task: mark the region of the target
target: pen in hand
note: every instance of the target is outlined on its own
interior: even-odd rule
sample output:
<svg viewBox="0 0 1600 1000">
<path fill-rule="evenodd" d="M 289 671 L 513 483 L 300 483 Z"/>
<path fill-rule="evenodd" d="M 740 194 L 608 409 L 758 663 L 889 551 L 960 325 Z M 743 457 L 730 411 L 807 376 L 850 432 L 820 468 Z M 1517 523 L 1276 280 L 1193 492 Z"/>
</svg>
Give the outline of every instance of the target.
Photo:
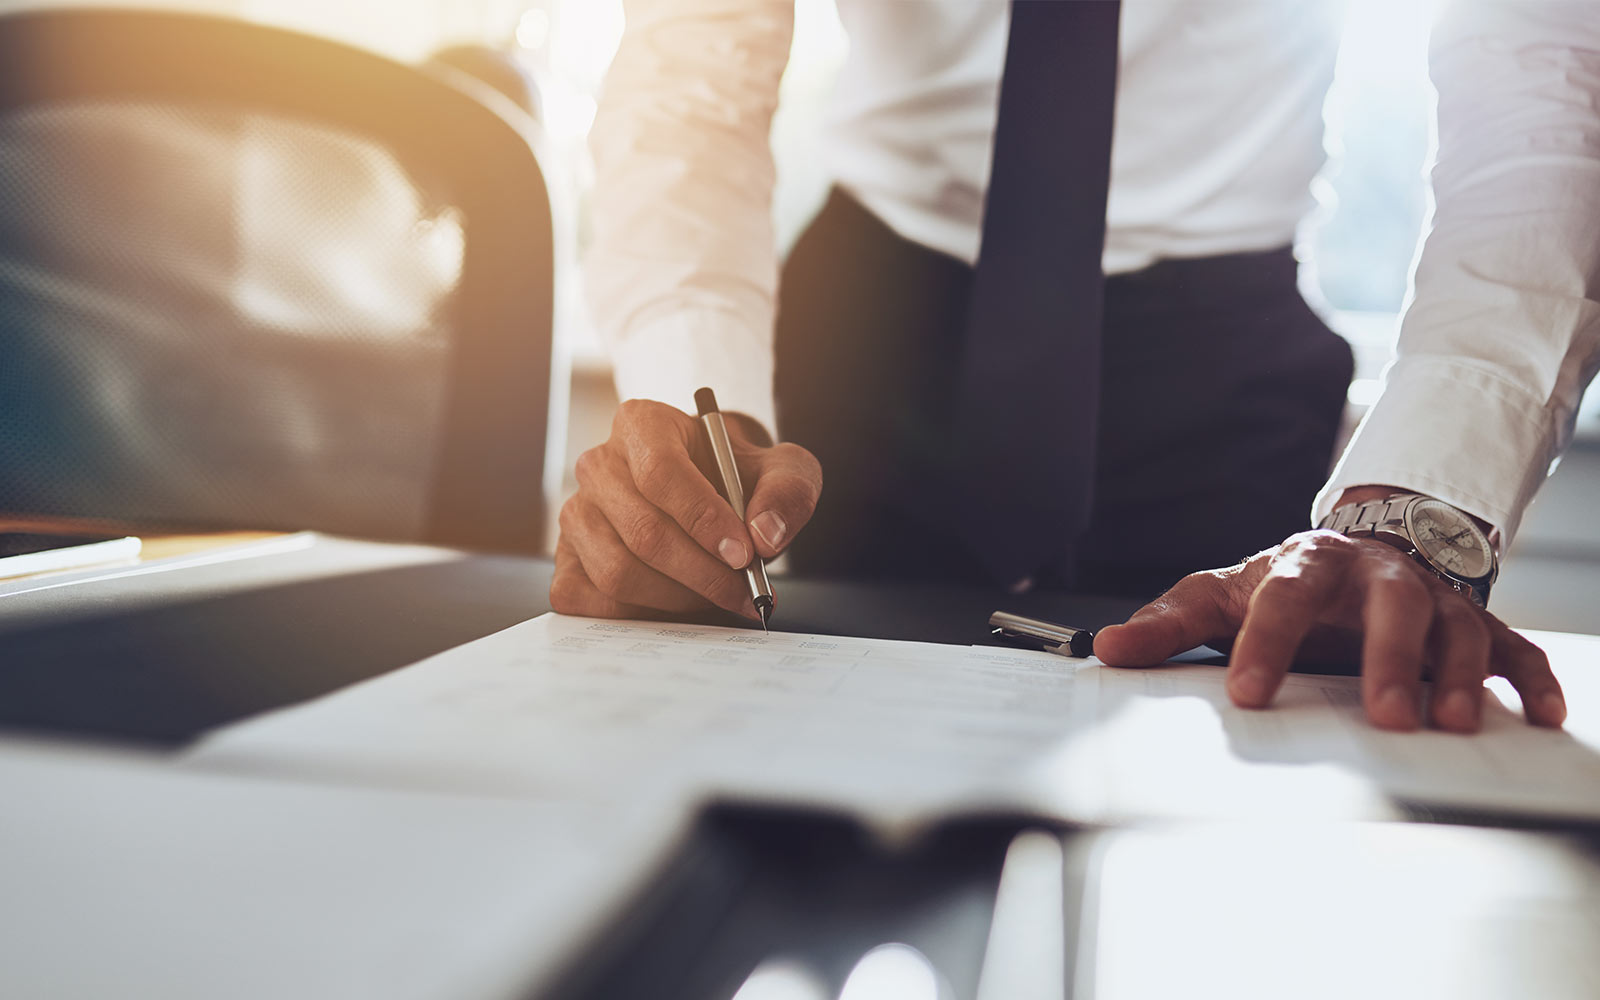
<svg viewBox="0 0 1600 1000">
<path fill-rule="evenodd" d="M 726 426 L 712 390 L 708 387 L 696 390 L 695 397 L 699 420 L 706 435 L 714 468 L 711 482 L 742 521 L 746 518 L 745 499 Z M 743 571 L 753 604 L 759 614 L 765 632 L 768 628 L 768 623 L 775 606 L 775 598 L 761 558 L 756 554 Z"/>
</svg>

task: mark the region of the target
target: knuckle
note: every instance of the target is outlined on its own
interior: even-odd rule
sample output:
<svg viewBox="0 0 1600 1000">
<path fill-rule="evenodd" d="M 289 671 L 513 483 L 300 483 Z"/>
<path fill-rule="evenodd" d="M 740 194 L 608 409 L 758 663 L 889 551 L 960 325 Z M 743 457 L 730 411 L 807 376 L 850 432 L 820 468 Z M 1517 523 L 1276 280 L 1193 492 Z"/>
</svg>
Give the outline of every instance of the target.
<svg viewBox="0 0 1600 1000">
<path fill-rule="evenodd" d="M 1181 580 L 1178 586 L 1193 589 L 1198 593 L 1206 595 L 1223 619 L 1236 623 L 1242 623 L 1248 613 L 1256 587 L 1270 570 L 1271 551 L 1267 550 L 1230 567 L 1196 573 Z"/>
<path fill-rule="evenodd" d="M 1393 545 L 1373 538 L 1351 539 L 1355 549 L 1363 559 L 1366 565 L 1373 567 L 1372 572 L 1378 572 L 1378 566 L 1392 572 L 1425 572 L 1412 558 Z"/>
<path fill-rule="evenodd" d="M 562 506 L 558 515 L 558 526 L 561 534 L 571 537 L 580 534 L 582 519 L 579 509 L 580 500 L 575 496 L 566 501 Z"/>
<path fill-rule="evenodd" d="M 1325 530 L 1313 530 L 1295 534 L 1284 542 L 1282 553 L 1302 561 L 1320 564 L 1348 561 L 1359 551 L 1355 540 L 1334 532 Z"/>
<path fill-rule="evenodd" d="M 1156 614 L 1181 614 L 1191 611 L 1204 615 L 1208 613 L 1220 620 L 1236 622 L 1243 619 L 1245 608 L 1239 601 L 1239 589 L 1231 584 L 1237 577 L 1237 567 L 1220 570 L 1209 570 L 1190 573 L 1179 580 L 1146 608 Z"/>
<path fill-rule="evenodd" d="M 774 458 L 794 467 L 798 475 L 814 481 L 820 485 L 822 473 L 820 464 L 810 451 L 794 443 L 786 442 L 774 446 L 773 451 Z"/>
<path fill-rule="evenodd" d="M 653 512 L 642 512 L 631 518 L 619 527 L 619 533 L 628 549 L 647 563 L 655 564 L 665 555 L 669 544 L 669 533 L 663 520 Z"/>
<path fill-rule="evenodd" d="M 1273 561 L 1285 553 L 1288 546 L 1288 541 L 1259 551 L 1243 558 L 1236 566 L 1240 568 L 1250 566 L 1258 568 L 1271 565 Z"/>
<path fill-rule="evenodd" d="M 633 464 L 633 477 L 635 484 L 643 495 L 653 500 L 669 494 L 672 483 L 672 468 L 661 452 L 655 449 L 648 449 L 641 453 Z"/>
<path fill-rule="evenodd" d="M 554 574 L 550 588 L 549 597 L 553 610 L 566 614 L 575 613 L 582 609 L 585 590 L 580 574 L 571 568 Z"/>
<path fill-rule="evenodd" d="M 1252 608 L 1264 604 L 1277 604 L 1299 606 L 1311 603 L 1316 597 L 1316 589 L 1305 575 L 1297 572 L 1281 572 L 1266 576 L 1257 586 L 1251 598 Z"/>
<path fill-rule="evenodd" d="M 691 502 L 684 514 L 684 521 L 686 529 L 690 535 L 698 540 L 711 539 L 714 535 L 718 541 L 728 532 L 719 523 L 722 519 L 718 504 L 704 498 L 697 498 Z"/>
<path fill-rule="evenodd" d="M 797 512 L 808 512 L 814 509 L 819 497 L 819 490 L 815 484 L 801 476 L 789 475 L 780 477 L 771 486 L 768 494 L 773 504 L 786 511 Z"/>
<path fill-rule="evenodd" d="M 626 559 L 619 554 L 612 553 L 593 557 L 592 564 L 586 563 L 585 568 L 590 580 L 599 591 L 608 596 L 615 598 L 626 584 L 628 576 Z"/>
<path fill-rule="evenodd" d="M 686 416 L 673 407 L 655 400 L 633 398 L 620 402 L 613 423 L 613 438 L 629 440 L 659 436 L 663 428 Z"/>
<path fill-rule="evenodd" d="M 601 446 L 597 446 L 586 450 L 578 456 L 574 466 L 574 475 L 581 487 L 588 487 L 593 483 L 602 463 Z"/>
<path fill-rule="evenodd" d="M 1309 530 L 1295 533 L 1289 536 L 1281 546 L 1286 549 L 1292 549 L 1298 551 L 1331 546 L 1337 544 L 1334 540 L 1342 537 L 1329 532 L 1324 532 L 1316 530 Z"/>
<path fill-rule="evenodd" d="M 619 403 L 613 422 L 613 429 L 624 430 L 648 420 L 654 406 L 660 405 L 653 401 L 635 398 L 629 398 Z"/>
<path fill-rule="evenodd" d="M 1374 593 L 1389 601 L 1410 604 L 1419 604 L 1432 601 L 1432 592 L 1427 582 L 1422 579 L 1408 560 L 1400 563 L 1387 562 L 1372 570 L 1371 583 Z"/>
<path fill-rule="evenodd" d="M 1226 589 L 1226 580 L 1230 570 L 1206 570 L 1189 573 L 1175 583 L 1161 596 L 1160 600 L 1181 600 L 1190 599 L 1199 595 L 1211 594 Z"/>
</svg>

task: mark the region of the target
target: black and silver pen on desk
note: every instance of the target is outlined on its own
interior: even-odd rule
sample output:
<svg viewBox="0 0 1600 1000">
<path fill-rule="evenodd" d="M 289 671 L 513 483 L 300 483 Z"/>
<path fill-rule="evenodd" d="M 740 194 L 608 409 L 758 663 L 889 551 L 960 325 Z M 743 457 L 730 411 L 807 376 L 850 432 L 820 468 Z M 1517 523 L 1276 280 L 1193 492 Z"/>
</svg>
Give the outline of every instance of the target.
<svg viewBox="0 0 1600 1000">
<path fill-rule="evenodd" d="M 695 394 L 698 417 L 707 437 L 714 466 L 713 484 L 743 522 L 746 518 L 745 498 L 726 426 L 711 388 L 700 388 Z M 744 571 L 752 602 L 758 612 L 765 632 L 775 606 L 775 598 L 761 558 L 756 554 Z"/>
<path fill-rule="evenodd" d="M 990 617 L 989 624 L 993 634 L 1004 639 L 1023 642 L 1053 653 L 1080 658 L 1092 656 L 1095 633 L 1091 630 L 1072 627 L 995 610 Z"/>
</svg>

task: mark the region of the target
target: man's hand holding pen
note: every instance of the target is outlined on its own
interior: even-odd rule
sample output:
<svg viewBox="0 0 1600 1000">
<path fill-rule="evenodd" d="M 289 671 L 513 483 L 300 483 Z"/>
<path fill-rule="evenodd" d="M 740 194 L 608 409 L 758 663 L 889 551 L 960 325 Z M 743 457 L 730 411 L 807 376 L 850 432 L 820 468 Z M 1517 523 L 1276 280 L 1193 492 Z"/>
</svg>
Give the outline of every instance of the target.
<svg viewBox="0 0 1600 1000">
<path fill-rule="evenodd" d="M 665 403 L 631 399 L 620 406 L 608 441 L 582 454 L 577 463 L 578 491 L 562 509 L 550 603 L 557 612 L 586 616 L 644 618 L 695 612 L 713 605 L 759 621 L 742 571 L 755 559 L 772 559 L 782 552 L 810 519 L 821 492 L 822 474 L 816 459 L 805 449 L 789 443 L 774 445 L 756 422 L 725 413 L 729 438 L 746 494 L 747 518 L 742 522 L 703 471 L 707 447 L 700 422 Z"/>
</svg>

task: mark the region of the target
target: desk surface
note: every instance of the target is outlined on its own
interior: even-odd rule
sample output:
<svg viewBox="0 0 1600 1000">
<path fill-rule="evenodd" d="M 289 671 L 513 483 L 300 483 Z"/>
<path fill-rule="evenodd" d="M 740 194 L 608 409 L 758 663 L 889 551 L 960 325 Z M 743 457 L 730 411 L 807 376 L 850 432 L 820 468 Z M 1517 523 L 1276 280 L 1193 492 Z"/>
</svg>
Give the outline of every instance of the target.
<svg viewBox="0 0 1600 1000">
<path fill-rule="evenodd" d="M 240 531 L 196 533 L 145 533 L 138 529 L 107 522 L 53 518 L 45 519 L 0 518 L 0 532 L 80 533 L 91 534 L 127 534 L 141 536 L 142 544 L 139 562 L 146 562 L 280 537 L 282 532 Z"/>
<path fill-rule="evenodd" d="M 0 728 L 178 747 L 212 727 L 381 674 L 547 611 L 550 562 L 320 539 L 314 550 L 7 596 L 0 620 Z M 576 981 L 565 995 L 587 999 L 730 996 L 749 967 L 773 952 L 804 951 L 837 983 L 864 951 L 887 940 L 910 941 L 934 956 L 960 996 L 970 996 L 983 953 L 994 888 L 1009 832 L 991 828 L 959 832 L 895 859 L 864 846 L 853 829 L 781 816 L 742 816 L 716 824 L 715 878 L 733 885 L 711 890 L 712 900 L 673 899 L 660 920 L 618 946 L 629 958 Z M 991 593 L 932 588 L 899 590 L 778 578 L 779 626 L 793 630 L 963 642 L 986 639 L 988 614 L 999 606 Z M 1020 612 L 1097 625 L 1127 614 L 1127 602 L 1066 601 L 1043 594 L 1004 603 Z M 687 911 L 710 910 L 722 931 L 707 940 Z M 185 554 L 205 544 L 184 539 Z"/>
<path fill-rule="evenodd" d="M 0 728 L 178 746 L 211 727 L 372 677 L 546 611 L 550 564 L 543 560 L 453 553 L 321 539 L 300 551 L 7 596 L 0 619 Z M 744 818 L 725 831 L 734 843 L 721 857 L 747 852 L 731 902 L 720 898 L 716 932 L 695 932 L 680 906 L 669 909 L 603 976 L 570 994 L 584 998 L 730 996 L 729 979 L 763 956 L 798 947 L 840 975 L 867 946 L 892 940 L 911 941 L 931 954 L 960 997 L 972 996 L 1006 831 L 967 830 L 917 856 L 892 860 L 866 851 L 845 832 L 793 826 L 787 818 Z M 779 626 L 793 630 L 967 643 L 987 640 L 987 615 L 997 607 L 1094 627 L 1121 619 L 1132 609 L 1130 603 L 1037 593 L 1009 599 L 986 591 L 928 587 L 879 587 L 778 578 Z"/>
<path fill-rule="evenodd" d="M 112 573 L 103 580 L 5 596 L 0 627 L 0 727 L 167 745 L 180 745 L 207 729 L 259 712 L 302 701 L 425 658 L 548 611 L 549 560 L 464 553 L 302 535 L 303 544 L 265 555 L 166 572 Z M 774 577 L 778 605 L 773 627 L 789 631 L 967 644 L 992 642 L 986 619 L 996 608 L 1095 629 L 1125 619 L 1138 602 L 1051 593 L 1004 595 L 988 589 L 870 584 Z M 269 548 L 295 539 L 265 532 L 158 539 L 147 548 L 147 559 L 251 542 Z M 1550 634 L 1537 637 L 1552 651 L 1585 656 L 1595 638 Z M 705 622 L 749 628 L 747 621 L 712 611 Z M 1600 694 L 1600 678 L 1584 689 Z"/>
<path fill-rule="evenodd" d="M 319 539 L 313 550 L 9 596 L 0 623 L 0 727 L 177 745 L 216 725 L 321 694 L 402 666 L 547 611 L 551 562 L 542 559 L 451 553 L 433 549 Z M 996 608 L 1093 627 L 1122 619 L 1134 606 L 1126 601 L 1033 594 L 1011 598 L 988 591 L 935 587 L 883 587 L 775 578 L 779 603 L 773 625 L 788 630 L 960 643 L 988 641 L 987 617 Z M 729 616 L 708 621 L 748 625 Z"/>
</svg>

